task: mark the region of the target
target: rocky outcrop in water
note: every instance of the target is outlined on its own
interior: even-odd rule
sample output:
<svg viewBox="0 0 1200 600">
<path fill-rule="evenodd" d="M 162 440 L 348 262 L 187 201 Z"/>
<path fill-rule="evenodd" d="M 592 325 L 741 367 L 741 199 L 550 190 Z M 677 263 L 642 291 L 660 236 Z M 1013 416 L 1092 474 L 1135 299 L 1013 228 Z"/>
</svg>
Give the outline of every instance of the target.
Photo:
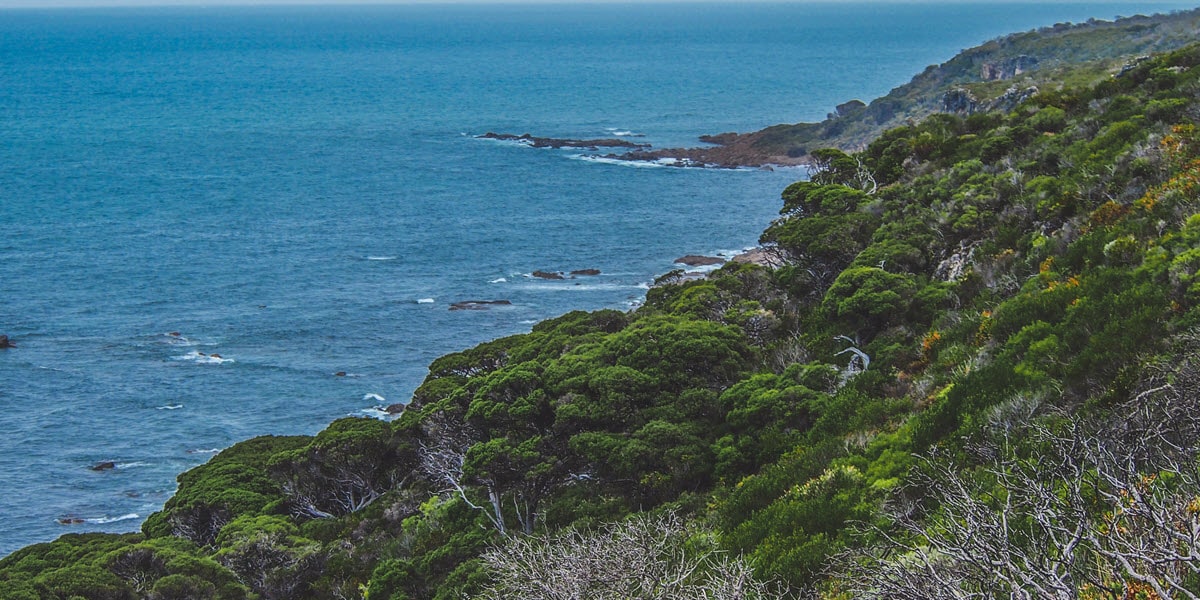
<svg viewBox="0 0 1200 600">
<path fill-rule="evenodd" d="M 551 280 L 562 280 L 566 278 L 560 272 L 552 272 L 540 270 L 536 270 L 531 273 L 532 277 L 540 279 Z"/>
<path fill-rule="evenodd" d="M 0 349 L 16 348 L 16 344 L 12 342 L 7 335 L 0 335 Z"/>
</svg>

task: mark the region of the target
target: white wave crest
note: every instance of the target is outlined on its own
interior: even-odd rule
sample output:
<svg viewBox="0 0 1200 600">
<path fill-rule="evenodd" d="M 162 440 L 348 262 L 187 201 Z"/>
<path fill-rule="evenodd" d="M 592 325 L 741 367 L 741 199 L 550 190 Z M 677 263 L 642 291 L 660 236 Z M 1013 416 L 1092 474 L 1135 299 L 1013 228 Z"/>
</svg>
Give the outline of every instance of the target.
<svg viewBox="0 0 1200 600">
<path fill-rule="evenodd" d="M 211 448 L 205 449 L 202 448 L 198 449 L 191 449 L 187 450 L 187 454 L 214 454 L 218 453 L 222 450 L 218 448 Z"/>
<path fill-rule="evenodd" d="M 163 336 L 168 344 L 179 346 L 193 346 L 198 344 L 190 340 L 179 332 L 174 332 L 164 333 Z"/>
<path fill-rule="evenodd" d="M 626 160 L 602 156 L 579 154 L 574 155 L 570 155 L 570 158 L 587 162 L 606 164 L 637 168 L 678 168 L 673 165 L 664 163 L 657 161 L 640 161 Z"/>
<path fill-rule="evenodd" d="M 124 463 L 116 463 L 115 466 L 116 469 L 127 469 L 145 466 L 149 466 L 149 463 L 143 462 L 136 462 Z"/>
<path fill-rule="evenodd" d="M 613 127 L 609 127 L 604 130 L 611 135 L 619 137 L 645 137 L 645 134 L 635 132 L 631 130 Z"/>
<path fill-rule="evenodd" d="M 421 298 L 416 301 L 416 303 L 421 304 L 432 304 L 436 302 L 437 301 L 433 298 Z"/>
<path fill-rule="evenodd" d="M 139 519 L 140 515 L 133 513 L 129 513 L 120 516 L 89 518 L 84 519 L 84 522 L 96 524 L 104 524 L 135 519 Z"/>
<path fill-rule="evenodd" d="M 569 280 L 562 281 L 538 281 L 536 285 L 532 284 L 517 285 L 518 289 L 524 290 L 545 292 L 566 291 L 587 291 L 633 289 L 638 289 L 639 285 L 615 283 L 581 283 Z"/>
<path fill-rule="evenodd" d="M 362 401 L 374 401 L 380 403 L 385 403 L 386 399 L 380 395 L 375 393 L 368 393 L 363 396 Z"/>
<path fill-rule="evenodd" d="M 500 277 L 489 281 L 489 283 L 494 284 L 503 283 L 507 283 L 508 279 L 504 277 Z"/>
<path fill-rule="evenodd" d="M 391 421 L 400 416 L 399 414 L 392 414 L 383 409 L 376 407 L 372 407 L 370 408 L 363 409 L 351 416 L 364 416 L 384 421 Z"/>
<path fill-rule="evenodd" d="M 167 405 L 156 407 L 157 410 L 176 410 L 181 409 L 185 406 L 182 404 L 175 404 L 171 405 Z"/>
<path fill-rule="evenodd" d="M 196 351 L 192 351 L 184 355 L 173 357 L 173 360 L 190 361 L 200 364 L 220 364 L 236 361 L 231 358 L 225 358 L 217 354 L 208 354 Z"/>
<path fill-rule="evenodd" d="M 373 261 L 391 261 L 399 259 L 397 256 L 380 256 L 370 255 L 366 257 L 366 260 Z"/>
</svg>

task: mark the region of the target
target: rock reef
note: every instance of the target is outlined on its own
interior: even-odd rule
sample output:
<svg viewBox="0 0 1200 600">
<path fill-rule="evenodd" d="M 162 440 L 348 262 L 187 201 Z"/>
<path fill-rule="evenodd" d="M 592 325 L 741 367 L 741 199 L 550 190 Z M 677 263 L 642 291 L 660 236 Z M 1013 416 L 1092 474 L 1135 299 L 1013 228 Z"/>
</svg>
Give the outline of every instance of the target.
<svg viewBox="0 0 1200 600">
<path fill-rule="evenodd" d="M 519 135 L 489 132 L 475 137 L 479 139 L 486 139 L 516 142 L 536 148 L 574 148 L 596 150 L 603 148 L 649 148 L 649 144 L 631 142 L 627 140 L 614 138 L 585 140 L 577 139 L 537 137 L 527 133 Z"/>
</svg>

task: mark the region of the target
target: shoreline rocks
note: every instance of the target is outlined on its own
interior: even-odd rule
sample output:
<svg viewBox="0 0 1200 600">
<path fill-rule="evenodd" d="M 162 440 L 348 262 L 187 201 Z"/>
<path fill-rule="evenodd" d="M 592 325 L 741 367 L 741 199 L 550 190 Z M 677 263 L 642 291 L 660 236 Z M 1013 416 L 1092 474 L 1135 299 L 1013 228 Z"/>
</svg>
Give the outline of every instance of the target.
<svg viewBox="0 0 1200 600">
<path fill-rule="evenodd" d="M 744 264 L 753 264 L 769 268 L 778 268 L 785 265 L 786 261 L 779 250 L 759 247 L 744 252 L 733 257 L 729 262 Z"/>
<path fill-rule="evenodd" d="M 773 167 L 796 167 L 808 165 L 811 159 L 802 151 L 795 154 L 769 151 L 759 147 L 758 143 L 765 134 L 761 132 L 742 134 L 732 132 L 700 136 L 699 141 L 713 145 L 705 147 L 652 149 L 648 148 L 633 149 L 622 154 L 610 153 L 597 158 L 635 162 L 650 162 L 665 166 L 686 168 L 733 169 L 756 168 L 773 170 Z"/>
<path fill-rule="evenodd" d="M 698 255 L 687 255 L 676 259 L 672 262 L 692 267 L 703 266 L 708 266 L 724 264 L 726 262 L 723 258 Z"/>
</svg>

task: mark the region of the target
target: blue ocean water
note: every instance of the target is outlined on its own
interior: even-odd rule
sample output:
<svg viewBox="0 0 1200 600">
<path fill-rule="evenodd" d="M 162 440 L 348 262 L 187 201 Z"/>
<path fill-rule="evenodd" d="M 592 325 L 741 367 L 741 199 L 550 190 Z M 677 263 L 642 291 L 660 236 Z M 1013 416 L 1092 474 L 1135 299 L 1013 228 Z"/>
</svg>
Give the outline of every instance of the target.
<svg viewBox="0 0 1200 600">
<path fill-rule="evenodd" d="M 314 433 L 335 418 L 406 400 L 436 356 L 528 328 L 536 321 L 574 309 L 627 308 L 639 302 L 648 283 L 682 254 L 732 252 L 752 245 L 778 208 L 778 194 L 799 172 L 639 168 L 578 160 L 578 151 L 537 150 L 472 138 L 485 130 L 590 139 L 634 131 L 656 146 L 692 144 L 698 135 L 821 118 L 841 101 L 879 96 L 927 66 L 997 35 L 1047 24 L 1182 7 L 1164 2 L 1072 3 L 885 3 L 528 5 L 22 10 L 0 11 L 0 329 L 19 346 L 0 355 L 0 554 L 71 531 L 132 531 L 171 495 L 176 475 L 240 439 L 262 434 Z M 534 280 L 528 272 L 599 268 L 601 276 L 561 281 Z M 449 311 L 449 302 L 504 298 L 514 304 L 485 311 Z M 116 462 L 114 470 L 91 471 L 100 460 Z"/>
</svg>

